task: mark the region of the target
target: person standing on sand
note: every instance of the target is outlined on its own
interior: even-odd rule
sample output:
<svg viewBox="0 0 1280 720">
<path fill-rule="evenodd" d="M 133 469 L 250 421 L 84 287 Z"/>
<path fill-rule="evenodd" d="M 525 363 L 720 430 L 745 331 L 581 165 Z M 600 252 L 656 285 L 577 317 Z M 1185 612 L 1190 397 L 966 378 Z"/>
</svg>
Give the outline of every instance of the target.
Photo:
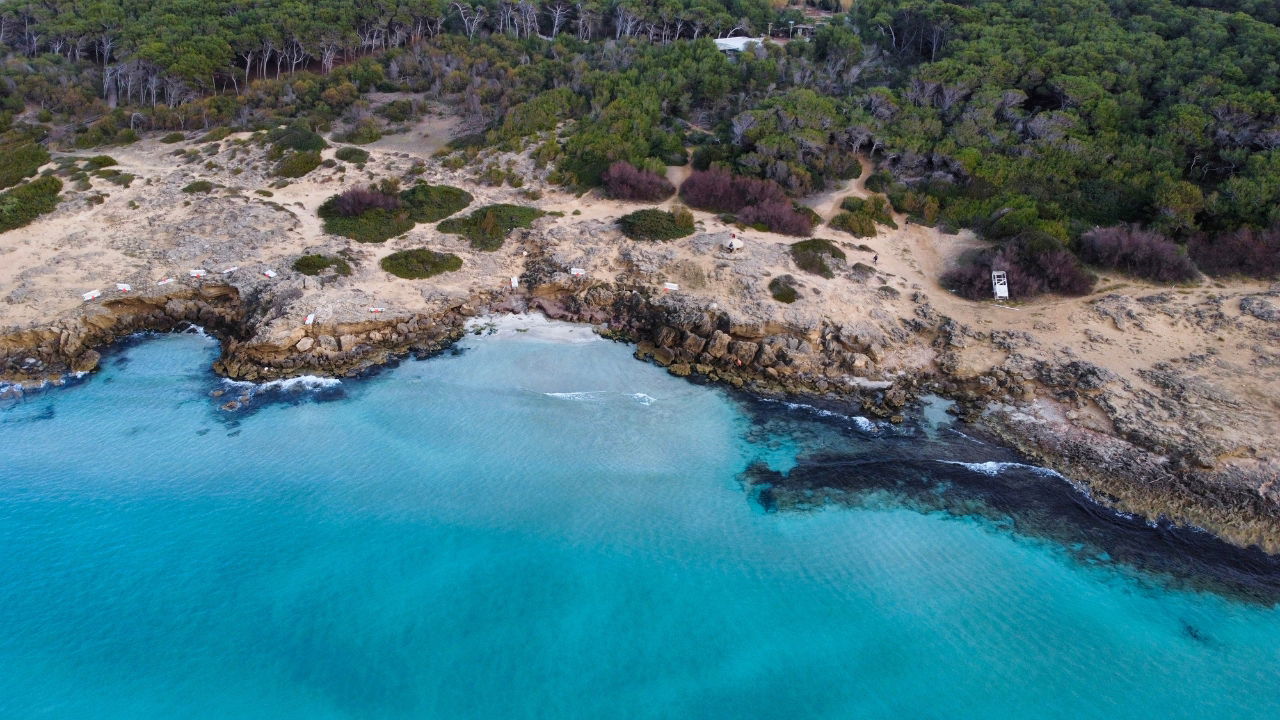
<svg viewBox="0 0 1280 720">
<path fill-rule="evenodd" d="M 873 264 L 878 264 L 878 254 L 874 254 L 873 257 Z"/>
</svg>

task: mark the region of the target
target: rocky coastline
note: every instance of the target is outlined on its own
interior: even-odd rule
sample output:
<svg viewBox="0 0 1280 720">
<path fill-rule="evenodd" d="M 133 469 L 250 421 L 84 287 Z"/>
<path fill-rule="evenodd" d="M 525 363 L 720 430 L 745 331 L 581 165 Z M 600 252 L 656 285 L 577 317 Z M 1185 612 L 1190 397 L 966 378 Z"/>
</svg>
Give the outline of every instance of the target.
<svg viewBox="0 0 1280 720">
<path fill-rule="evenodd" d="M 1115 385 L 1106 369 L 1082 361 L 1055 363 L 1010 352 L 1007 361 L 977 373 L 968 371 L 957 352 L 971 343 L 1011 344 L 1000 332 L 980 333 L 937 312 L 922 293 L 915 293 L 915 312 L 885 332 L 882 324 L 800 326 L 749 321 L 717 303 L 622 282 L 587 283 L 530 262 L 518 290 L 480 292 L 423 312 L 348 322 L 321 322 L 279 330 L 285 302 L 280 296 L 227 282 L 202 282 L 159 294 L 115 298 L 52 324 L 0 333 L 0 388 L 10 395 L 96 368 L 102 347 L 137 332 L 201 327 L 222 341 L 222 353 L 212 369 L 228 379 L 261 382 L 305 375 L 349 377 L 404 356 L 436 353 L 461 338 L 468 318 L 494 313 L 538 311 L 553 319 L 592 324 L 604 336 L 634 344 L 636 357 L 658 364 L 677 376 L 693 376 L 763 396 L 855 403 L 865 415 L 899 422 L 924 395 L 937 395 L 955 401 L 954 413 L 1022 454 L 1082 484 L 1102 503 L 1143 517 L 1203 528 L 1238 546 L 1280 553 L 1280 493 L 1263 468 L 1254 474 L 1237 466 L 1221 467 L 1192 447 L 1174 453 L 1116 425 L 1088 427 L 1076 413 L 1107 407 Z M 882 370 L 889 358 L 931 352 L 938 360 L 911 372 Z M 1036 398 L 1048 399 L 1074 416 L 1057 418 L 1034 408 Z"/>
</svg>

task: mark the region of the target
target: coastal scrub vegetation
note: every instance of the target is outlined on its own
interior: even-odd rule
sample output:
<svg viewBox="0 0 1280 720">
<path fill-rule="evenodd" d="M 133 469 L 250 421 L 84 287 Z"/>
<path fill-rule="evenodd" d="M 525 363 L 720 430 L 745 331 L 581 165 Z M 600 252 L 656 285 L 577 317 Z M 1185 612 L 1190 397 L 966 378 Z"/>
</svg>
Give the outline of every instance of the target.
<svg viewBox="0 0 1280 720">
<path fill-rule="evenodd" d="M 456 187 L 444 185 L 431 185 L 424 183 L 418 183 L 400 193 L 400 198 L 403 204 L 408 210 L 411 219 L 420 223 L 436 222 L 452 215 L 467 207 L 474 199 L 472 195 L 466 191 Z"/>
<path fill-rule="evenodd" d="M 43 176 L 4 191 L 0 193 L 0 233 L 25 226 L 42 214 L 52 211 L 57 206 L 58 194 L 62 188 L 62 183 L 58 178 L 51 176 Z"/>
<path fill-rule="evenodd" d="M 794 277 L 788 274 L 775 277 L 769 282 L 768 286 L 771 296 L 777 301 L 786 304 L 791 304 L 801 297 L 797 288 L 797 283 Z"/>
<path fill-rule="evenodd" d="M 396 183 L 385 183 L 380 187 L 351 188 L 326 200 L 318 209 L 318 214 L 324 222 L 323 227 L 326 232 L 366 243 L 378 243 L 405 233 L 412 229 L 415 223 L 402 207 Z"/>
<path fill-rule="evenodd" d="M 829 224 L 832 228 L 846 232 L 857 237 L 871 237 L 876 235 L 876 224 L 896 229 L 898 226 L 892 215 L 889 202 L 883 195 L 873 195 L 867 198 L 850 196 L 843 199 L 840 206 L 842 211 L 832 218 Z"/>
<path fill-rule="evenodd" d="M 404 279 L 421 279 L 461 269 L 463 260 L 455 254 L 437 252 L 422 247 L 393 253 L 382 259 L 380 265 L 387 272 Z"/>
<path fill-rule="evenodd" d="M 1078 259 L 1051 235 L 1030 231 L 996 247 L 967 252 L 962 258 L 960 266 L 943 274 L 941 281 L 943 286 L 963 297 L 975 300 L 992 297 L 991 271 L 1004 270 L 1007 275 L 1009 293 L 1012 297 L 1020 299 L 1032 298 L 1048 292 L 1076 296 L 1090 293 L 1096 282 L 1096 277 L 1085 270 Z"/>
<path fill-rule="evenodd" d="M 343 258 L 321 254 L 308 254 L 300 257 L 293 262 L 292 269 L 302 274 L 310 276 L 316 276 L 331 267 L 338 276 L 349 276 L 352 272 L 351 265 Z"/>
<path fill-rule="evenodd" d="M 794 243 L 788 248 L 796 266 L 803 270 L 829 279 L 834 277 L 834 272 L 829 263 L 830 259 L 846 260 L 846 253 L 829 240 L 818 238 L 813 238 Z"/>
<path fill-rule="evenodd" d="M 607 195 L 614 199 L 634 201 L 656 202 L 664 200 L 675 193 L 675 188 L 665 177 L 650 171 L 637 169 L 626 161 L 616 161 L 600 176 Z"/>
<path fill-rule="evenodd" d="M 214 188 L 214 184 L 210 181 L 206 180 L 198 180 L 190 183 L 182 188 L 182 192 L 190 194 L 201 193 L 208 193 Z"/>
<path fill-rule="evenodd" d="M 273 170 L 274 175 L 285 178 L 299 178 L 306 175 L 321 165 L 322 159 L 319 151 L 294 151 L 286 153 Z"/>
<path fill-rule="evenodd" d="M 713 168 L 703 171 L 694 171 L 680 186 L 680 198 L 691 207 L 715 212 L 735 214 L 739 222 L 764 230 L 792 235 L 807 235 L 815 223 L 812 216 L 796 209 L 783 188 L 777 182 L 737 175 L 721 168 Z"/>
<path fill-rule="evenodd" d="M 440 222 L 437 226 L 439 232 L 462 235 L 468 239 L 474 249 L 485 251 L 494 251 L 500 248 L 507 235 L 516 228 L 529 227 L 533 221 L 545 213 L 535 208 L 509 204 L 495 204 L 481 207 L 464 217 L 453 218 Z"/>
<path fill-rule="evenodd" d="M 531 151 L 552 182 L 579 189 L 599 184 L 615 162 L 660 175 L 664 165 L 684 163 L 691 146 L 693 167 L 777 184 L 785 198 L 720 211 L 784 233 L 806 215 L 786 203 L 860 172 L 859 155 L 878 166 L 867 184 L 913 221 L 945 228 L 969 227 L 996 244 L 990 249 L 1020 256 L 1027 233 L 1049 235 L 1070 255 L 1090 229 L 1138 225 L 1180 246 L 1209 273 L 1238 266 L 1230 251 L 1277 265 L 1268 237 L 1280 224 L 1280 77 L 1275 71 L 1280 19 L 1274 4 L 1252 0 L 964 0 L 859 0 L 848 12 L 818 19 L 809 37 L 727 55 L 709 40 L 810 24 L 800 9 L 764 0 L 704 0 L 565 3 L 558 0 L 376 3 L 209 0 L 202 3 L 46 0 L 9 0 L 0 11 L 0 48 L 11 61 L 0 66 L 0 135 L 32 128 L 51 147 L 85 148 L 133 142 L 141 131 L 191 133 L 225 127 L 263 132 L 274 143 L 297 125 L 308 142 L 272 147 L 273 160 L 324 148 L 314 127 L 375 133 L 417 111 L 401 105 L 371 113 L 371 93 L 409 92 L 456 110 L 476 133 L 448 148 L 465 163 L 487 148 Z"/>
<path fill-rule="evenodd" d="M 355 164 L 362 164 L 367 162 L 370 156 L 368 152 L 360 148 L 347 146 L 338 149 L 335 153 L 335 158 L 338 160 Z"/>
<path fill-rule="evenodd" d="M 1158 233 L 1135 227 L 1118 226 L 1091 230 L 1082 236 L 1080 242 L 1080 258 L 1093 266 L 1115 270 L 1133 276 L 1160 283 L 1181 283 L 1195 280 L 1199 274 L 1194 264 L 1181 248 Z"/>
<path fill-rule="evenodd" d="M 0 189 L 12 187 L 27 178 L 34 176 L 40 167 L 50 161 L 50 155 L 44 147 L 34 142 L 25 142 L 15 145 L 6 145 L 0 144 Z"/>
<path fill-rule="evenodd" d="M 1235 275 L 1265 279 L 1280 278 L 1280 226 L 1264 230 L 1245 228 L 1232 232 L 1214 235 L 1198 234 L 1191 239 L 1188 245 L 1190 255 L 1198 266 L 1207 274 L 1218 277 Z"/>
<path fill-rule="evenodd" d="M 695 228 L 693 215 L 687 209 L 677 208 L 671 211 L 650 208 L 636 211 L 621 217 L 618 222 L 623 234 L 634 240 L 657 241 L 667 241 L 685 237 L 693 233 Z"/>
</svg>

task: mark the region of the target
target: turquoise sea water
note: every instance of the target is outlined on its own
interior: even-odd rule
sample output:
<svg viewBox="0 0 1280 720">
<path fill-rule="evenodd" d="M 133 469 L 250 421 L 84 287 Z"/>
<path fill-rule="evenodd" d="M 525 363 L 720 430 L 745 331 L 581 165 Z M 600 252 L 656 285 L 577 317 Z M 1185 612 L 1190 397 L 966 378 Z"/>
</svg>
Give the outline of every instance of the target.
<svg viewBox="0 0 1280 720">
<path fill-rule="evenodd" d="M 1106 718 L 1280 718 L 1280 610 L 1218 594 L 1180 590 L 1093 553 L 1090 561 L 1047 538 L 1009 530 L 1020 523 L 908 508 L 889 499 L 804 512 L 765 512 L 740 482 L 753 460 L 785 472 L 839 442 L 849 454 L 890 446 L 948 474 L 939 494 L 983 475 L 935 461 L 946 428 L 900 429 L 818 424 L 820 415 L 781 407 L 767 424 L 720 390 L 692 385 L 631 359 L 627 347 L 590 339 L 586 329 L 534 330 L 467 339 L 464 353 L 405 363 L 370 378 L 319 389 L 259 390 L 248 412 L 224 413 L 209 391 L 227 387 L 208 372 L 217 344 L 197 335 L 152 337 L 109 354 L 105 369 L 76 386 L 41 393 L 0 408 L 0 718 Z M 974 443 L 966 460 L 1006 457 Z M 1025 483 L 1062 482 L 1027 472 Z"/>
</svg>

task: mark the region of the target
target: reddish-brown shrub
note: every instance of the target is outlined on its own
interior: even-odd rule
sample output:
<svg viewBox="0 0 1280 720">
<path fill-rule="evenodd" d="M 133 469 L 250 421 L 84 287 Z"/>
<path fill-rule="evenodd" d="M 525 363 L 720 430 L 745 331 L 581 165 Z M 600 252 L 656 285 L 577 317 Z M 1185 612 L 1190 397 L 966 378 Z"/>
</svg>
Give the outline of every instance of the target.
<svg viewBox="0 0 1280 720">
<path fill-rule="evenodd" d="M 957 294 L 970 299 L 983 299 L 992 297 L 991 270 L 1006 271 L 1011 298 L 1018 300 L 1029 299 L 1049 291 L 1065 295 L 1083 295 L 1091 291 L 1097 279 L 1082 269 L 1074 256 L 1055 242 L 1045 242 L 1043 238 L 1020 237 L 997 248 L 980 251 L 966 258 L 961 266 L 945 273 L 941 279 L 943 285 Z"/>
<path fill-rule="evenodd" d="M 664 177 L 652 172 L 638 169 L 624 161 L 616 161 L 600 177 L 608 195 L 614 199 L 656 202 L 669 198 L 675 191 L 674 186 Z"/>
<path fill-rule="evenodd" d="M 1080 242 L 1080 256 L 1085 262 L 1156 282 L 1186 282 L 1196 278 L 1198 273 L 1190 258 L 1180 252 L 1179 247 L 1160 234 L 1135 227 L 1122 225 L 1108 228 L 1098 228 L 1084 234 Z"/>
<path fill-rule="evenodd" d="M 780 202 L 789 204 L 784 189 L 773 180 L 763 180 L 735 175 L 723 169 L 712 169 L 704 171 L 695 171 L 681 185 L 680 194 L 685 203 L 696 208 L 717 212 L 737 213 L 744 208 L 753 205 L 764 205 Z"/>
<path fill-rule="evenodd" d="M 343 217 L 353 217 L 358 216 L 371 209 L 394 210 L 400 207 L 401 203 L 399 197 L 383 193 L 372 187 L 352 188 L 345 191 L 333 199 L 333 207 L 337 214 Z"/>
<path fill-rule="evenodd" d="M 1204 272 L 1212 276 L 1241 275 L 1270 280 L 1280 274 L 1280 226 L 1265 230 L 1244 228 L 1210 238 L 1201 234 L 1190 239 L 1187 248 L 1191 257 Z"/>
<path fill-rule="evenodd" d="M 783 200 L 753 205 L 743 208 L 737 215 L 738 220 L 749 225 L 762 225 L 772 232 L 803 237 L 807 237 L 814 226 L 814 222 L 809 215 L 796 211 L 790 202 Z"/>
</svg>

